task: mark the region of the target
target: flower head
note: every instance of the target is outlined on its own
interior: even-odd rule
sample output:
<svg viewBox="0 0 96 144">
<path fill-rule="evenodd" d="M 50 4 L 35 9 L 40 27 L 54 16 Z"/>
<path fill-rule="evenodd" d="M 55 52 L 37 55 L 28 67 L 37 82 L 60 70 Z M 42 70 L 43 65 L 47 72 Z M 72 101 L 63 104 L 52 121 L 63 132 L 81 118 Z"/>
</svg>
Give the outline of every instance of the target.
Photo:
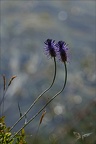
<svg viewBox="0 0 96 144">
<path fill-rule="evenodd" d="M 60 60 L 63 62 L 67 62 L 68 60 L 68 46 L 67 48 L 68 45 L 63 41 L 59 41 L 56 45 L 56 50 L 57 56 L 59 59 Z"/>
<path fill-rule="evenodd" d="M 45 48 L 45 52 L 47 56 L 56 57 L 56 52 L 55 49 L 56 48 L 55 44 L 56 46 L 55 41 L 56 40 L 48 39 L 44 42 L 46 44 Z"/>
</svg>

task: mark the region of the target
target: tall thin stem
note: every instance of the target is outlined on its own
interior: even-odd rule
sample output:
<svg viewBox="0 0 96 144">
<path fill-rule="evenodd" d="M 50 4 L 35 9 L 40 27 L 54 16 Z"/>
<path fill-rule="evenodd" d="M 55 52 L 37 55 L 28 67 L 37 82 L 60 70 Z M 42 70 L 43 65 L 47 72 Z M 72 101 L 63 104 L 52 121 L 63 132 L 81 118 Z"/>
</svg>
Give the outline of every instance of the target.
<svg viewBox="0 0 96 144">
<path fill-rule="evenodd" d="M 39 111 L 39 112 L 36 113 L 25 125 L 22 125 L 24 126 L 20 129 L 19 130 L 16 134 L 15 132 L 15 135 L 11 138 L 13 138 L 24 128 L 38 116 L 42 111 L 43 110 L 47 107 L 47 105 L 59 95 L 64 89 L 66 85 L 67 79 L 67 70 L 66 63 L 64 63 L 65 69 L 65 79 L 64 84 L 61 90 L 48 101 Z"/>
<path fill-rule="evenodd" d="M 25 115 L 22 115 L 19 119 L 10 129 L 10 131 L 15 127 L 22 118 L 26 116 L 26 115 L 32 108 L 36 103 L 46 92 L 50 90 L 50 89 L 53 85 L 55 81 L 56 75 L 56 60 L 54 56 L 54 63 L 55 69 L 53 79 L 51 84 L 46 90 L 41 93 L 31 105 L 28 110 L 23 114 Z"/>
<path fill-rule="evenodd" d="M 8 90 L 8 86 L 4 91 L 3 89 L 3 96 L 0 102 L 0 107 L 2 107 L 2 115 L 3 117 L 4 107 L 4 102 L 7 90 Z"/>
</svg>

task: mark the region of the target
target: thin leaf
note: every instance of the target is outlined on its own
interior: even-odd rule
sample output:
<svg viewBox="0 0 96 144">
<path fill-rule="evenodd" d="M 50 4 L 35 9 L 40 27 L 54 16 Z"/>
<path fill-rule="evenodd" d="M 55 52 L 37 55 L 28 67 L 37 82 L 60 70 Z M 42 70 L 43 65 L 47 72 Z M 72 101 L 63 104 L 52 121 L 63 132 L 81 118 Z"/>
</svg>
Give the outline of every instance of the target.
<svg viewBox="0 0 96 144">
<path fill-rule="evenodd" d="M 18 101 L 18 106 L 20 117 L 22 116 L 21 108 L 20 107 L 19 103 Z"/>
</svg>

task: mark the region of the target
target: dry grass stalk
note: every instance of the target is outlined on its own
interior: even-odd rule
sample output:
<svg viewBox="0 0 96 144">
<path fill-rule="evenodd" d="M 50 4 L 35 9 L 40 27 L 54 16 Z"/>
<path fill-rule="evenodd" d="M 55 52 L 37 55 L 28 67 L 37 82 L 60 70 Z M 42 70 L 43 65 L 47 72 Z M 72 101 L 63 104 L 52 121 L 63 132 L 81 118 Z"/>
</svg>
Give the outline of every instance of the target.
<svg viewBox="0 0 96 144">
<path fill-rule="evenodd" d="M 3 87 L 4 92 L 6 88 L 6 79 L 5 75 L 2 75 L 4 84 Z"/>
<path fill-rule="evenodd" d="M 12 76 L 8 84 L 8 86 L 10 86 L 12 82 L 17 76 Z"/>
<path fill-rule="evenodd" d="M 46 111 L 44 111 L 41 116 L 40 120 L 39 125 L 41 124 L 44 117 L 46 113 Z"/>
</svg>

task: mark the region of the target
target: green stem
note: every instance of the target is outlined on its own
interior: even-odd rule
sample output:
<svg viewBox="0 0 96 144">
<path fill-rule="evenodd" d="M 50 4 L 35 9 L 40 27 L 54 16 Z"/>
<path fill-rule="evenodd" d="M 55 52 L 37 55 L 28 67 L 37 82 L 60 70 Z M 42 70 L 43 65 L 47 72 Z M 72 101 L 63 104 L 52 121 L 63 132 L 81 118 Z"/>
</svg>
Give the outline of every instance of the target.
<svg viewBox="0 0 96 144">
<path fill-rule="evenodd" d="M 53 79 L 51 84 L 46 90 L 41 93 L 31 105 L 28 110 L 23 114 L 25 115 L 22 115 L 19 119 L 10 129 L 10 131 L 16 126 L 23 117 L 25 117 L 25 116 L 32 108 L 41 97 L 48 91 L 49 91 L 49 90 L 53 85 L 55 81 L 56 75 L 56 60 L 54 56 L 54 61 L 55 69 Z"/>
<path fill-rule="evenodd" d="M 24 128 L 38 116 L 42 111 L 43 110 L 47 107 L 47 105 L 61 93 L 64 89 L 66 85 L 67 79 L 67 70 L 66 63 L 64 63 L 65 69 L 65 79 L 64 84 L 61 90 L 48 101 L 39 111 L 39 112 L 36 113 L 25 125 L 22 125 L 24 126 L 20 129 L 19 130 L 16 134 L 15 132 L 15 135 L 11 138 L 13 138 Z"/>
</svg>

